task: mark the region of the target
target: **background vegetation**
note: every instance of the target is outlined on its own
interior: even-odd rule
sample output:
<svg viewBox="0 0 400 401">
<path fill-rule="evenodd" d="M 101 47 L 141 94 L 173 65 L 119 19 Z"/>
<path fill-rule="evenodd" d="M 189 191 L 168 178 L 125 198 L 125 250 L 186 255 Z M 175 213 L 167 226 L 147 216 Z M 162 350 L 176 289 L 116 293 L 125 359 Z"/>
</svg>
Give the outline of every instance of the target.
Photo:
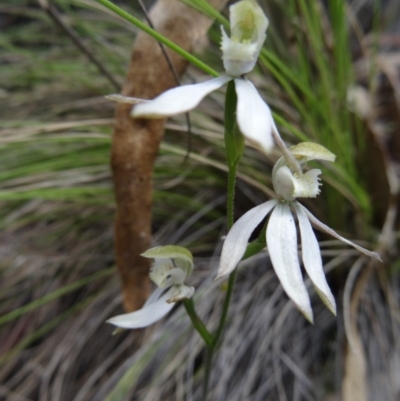
<svg viewBox="0 0 400 401">
<path fill-rule="evenodd" d="M 202 362 L 201 342 L 178 307 L 167 320 L 143 333 L 126 332 L 111 337 L 113 328 L 103 323 L 107 318 L 121 312 L 120 283 L 114 267 L 112 230 L 114 206 L 109 160 L 114 104 L 103 97 L 117 91 L 115 83 L 122 83 L 137 29 L 91 0 L 58 0 L 53 3 L 69 26 L 109 74 L 100 71 L 35 1 L 15 0 L 0 4 L 0 228 L 0 400 L 192 400 L 200 398 Z M 305 203 L 320 219 L 347 236 L 381 252 L 385 265 L 369 265 L 355 252 L 324 236 L 320 236 L 327 274 L 339 305 L 339 318 L 332 317 L 313 293 L 315 325 L 310 326 L 283 294 L 264 252 L 244 263 L 238 278 L 228 329 L 210 382 L 214 400 L 338 400 L 342 389 L 354 380 L 367 391 L 370 400 L 396 400 L 400 396 L 399 289 L 398 229 L 399 97 L 400 44 L 396 22 L 400 14 L 398 2 L 342 1 L 271 0 L 262 2 L 271 23 L 259 66 L 251 77 L 273 110 L 279 127 L 288 144 L 307 139 L 321 143 L 339 156 L 334 166 L 325 165 L 323 195 Z M 169 120 L 155 171 L 154 244 L 173 243 L 189 247 L 196 257 L 195 283 L 200 300 L 199 313 L 215 326 L 223 291 L 213 283 L 224 230 L 226 173 L 223 144 L 223 92 L 213 93 L 192 114 L 192 149 L 187 158 L 187 129 L 184 115 Z M 239 167 L 236 216 L 270 197 L 270 172 L 277 155 L 267 157 L 248 147 Z M 222 70 L 219 49 L 219 22 L 210 30 L 208 47 L 198 56 L 218 71 Z M 354 362 L 346 340 L 345 331 L 367 375 Z M 191 67 L 183 82 L 200 79 L 204 74 Z M 140 17 L 140 9 L 123 2 L 123 8 Z M 206 12 L 203 1 L 187 0 Z"/>
</svg>

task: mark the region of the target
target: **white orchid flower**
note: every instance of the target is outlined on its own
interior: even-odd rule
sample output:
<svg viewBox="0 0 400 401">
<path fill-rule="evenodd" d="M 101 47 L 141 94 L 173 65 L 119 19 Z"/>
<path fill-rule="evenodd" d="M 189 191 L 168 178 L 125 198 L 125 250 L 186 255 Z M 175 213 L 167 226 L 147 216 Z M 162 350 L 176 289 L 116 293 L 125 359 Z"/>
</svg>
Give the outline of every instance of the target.
<svg viewBox="0 0 400 401">
<path fill-rule="evenodd" d="M 230 7 L 231 38 L 229 38 L 222 27 L 222 41 L 221 48 L 223 55 L 223 61 L 227 76 L 223 76 L 200 83 L 176 87 L 167 91 L 150 101 L 143 101 L 133 106 L 131 116 L 138 118 L 163 118 L 187 112 L 195 108 L 206 95 L 220 88 L 228 82 L 234 79 L 237 96 L 237 120 L 238 126 L 243 135 L 256 145 L 268 153 L 273 146 L 272 131 L 274 124 L 270 108 L 263 100 L 254 86 L 248 79 L 242 76 L 253 69 L 266 36 L 268 21 L 261 8 L 254 0 L 242 0 Z M 134 98 L 131 102 L 138 102 Z M 128 103 L 130 98 L 126 98 Z"/>
<path fill-rule="evenodd" d="M 285 159 L 281 157 L 274 166 L 272 177 L 274 188 L 279 199 L 269 201 L 258 206 L 245 213 L 233 226 L 229 232 L 224 243 L 217 278 L 223 277 L 231 273 L 243 257 L 251 234 L 267 215 L 272 211 L 266 230 L 266 242 L 273 267 L 285 291 L 308 320 L 313 322 L 313 315 L 308 294 L 302 276 L 298 255 L 298 246 L 297 233 L 294 214 L 297 218 L 300 234 L 303 265 L 319 296 L 332 313 L 336 314 L 336 307 L 335 300 L 325 278 L 318 241 L 312 229 L 311 224 L 365 254 L 380 260 L 379 254 L 367 250 L 342 237 L 333 230 L 321 222 L 296 200 L 297 197 L 315 197 L 319 192 L 319 178 L 320 170 L 314 169 L 304 173 L 297 174 L 292 172 L 287 165 Z M 289 149 L 302 166 L 309 160 L 319 160 L 334 161 L 335 156 L 322 146 L 312 143 L 301 143 Z"/>
<path fill-rule="evenodd" d="M 158 287 L 152 294 L 140 310 L 134 312 L 116 316 L 106 321 L 121 328 L 132 329 L 144 328 L 156 322 L 166 315 L 173 307 L 175 303 L 192 297 L 194 293 L 194 287 L 189 287 L 184 284 L 186 280 L 191 274 L 194 268 L 192 255 L 186 248 L 170 245 L 152 248 L 141 255 L 155 260 L 150 272 L 150 278 Z"/>
</svg>

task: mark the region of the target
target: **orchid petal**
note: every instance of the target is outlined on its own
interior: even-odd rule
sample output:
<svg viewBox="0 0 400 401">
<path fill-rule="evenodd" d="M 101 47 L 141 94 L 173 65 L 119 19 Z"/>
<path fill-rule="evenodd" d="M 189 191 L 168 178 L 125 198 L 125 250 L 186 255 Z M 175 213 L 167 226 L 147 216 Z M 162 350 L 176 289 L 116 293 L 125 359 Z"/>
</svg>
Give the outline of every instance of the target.
<svg viewBox="0 0 400 401">
<path fill-rule="evenodd" d="M 382 261 L 379 254 L 375 252 L 370 251 L 352 242 L 341 236 L 332 229 L 320 221 L 313 215 L 302 205 L 299 202 L 298 206 L 299 205 L 306 215 L 309 221 L 317 228 L 347 244 L 353 247 L 359 251 L 370 257 L 376 258 L 377 260 Z"/>
<path fill-rule="evenodd" d="M 222 76 L 204 82 L 191 85 L 180 86 L 169 90 L 156 97 L 154 100 L 138 104 L 133 107 L 131 113 L 132 117 L 141 118 L 163 118 L 179 114 L 184 113 L 196 107 L 205 96 L 221 87 L 232 78 L 226 76 Z"/>
<path fill-rule="evenodd" d="M 173 285 L 183 285 L 186 278 L 186 276 L 185 271 L 184 271 L 180 268 L 175 268 L 170 271 L 170 277 L 172 281 Z"/>
<path fill-rule="evenodd" d="M 291 298 L 298 308 L 309 321 L 313 323 L 313 313 L 311 308 L 310 301 L 302 276 L 299 263 L 297 249 L 297 241 L 296 228 L 289 204 L 281 203 L 276 206 L 271 215 L 267 228 L 267 246 L 274 269 L 287 295 Z"/>
<path fill-rule="evenodd" d="M 225 71 L 232 77 L 238 77 L 251 71 L 254 67 L 257 61 L 260 50 L 257 43 L 242 43 L 236 39 L 230 39 L 221 25 L 222 38 L 221 45 L 223 62 Z M 265 40 L 266 34 L 263 35 L 263 40 Z"/>
<path fill-rule="evenodd" d="M 172 288 L 174 292 L 170 295 L 172 296 L 165 302 L 171 303 L 178 302 L 186 299 L 190 299 L 193 295 L 195 291 L 195 287 L 189 287 L 185 285 L 176 285 Z"/>
<path fill-rule="evenodd" d="M 193 267 L 193 257 L 190 251 L 184 247 L 173 245 L 166 245 L 164 246 L 159 246 L 149 249 L 140 255 L 147 258 L 160 259 L 182 259 L 188 262 Z"/>
<path fill-rule="evenodd" d="M 256 63 L 259 54 L 266 37 L 265 33 L 268 26 L 268 20 L 260 6 L 253 0 L 244 0 L 236 3 L 230 7 L 230 15 L 231 37 L 229 38 L 224 29 L 221 26 L 222 34 L 222 42 L 221 44 L 222 56 L 226 72 L 231 76 L 237 77 L 251 71 Z"/>
<path fill-rule="evenodd" d="M 304 161 L 317 160 L 321 160 L 333 162 L 335 161 L 336 156 L 331 152 L 320 144 L 309 142 L 302 142 L 290 147 L 289 149 L 292 154 L 300 159 L 303 159 Z"/>
<path fill-rule="evenodd" d="M 243 215 L 242 217 L 238 219 L 229 232 L 225 240 L 222 250 L 220 264 L 218 272 L 217 279 L 227 275 L 232 272 L 240 261 L 244 254 L 250 237 L 254 230 L 274 207 L 279 203 L 275 200 L 271 200 L 252 209 Z"/>
<path fill-rule="evenodd" d="M 172 260 L 168 258 L 156 258 L 150 270 L 149 276 L 152 281 L 160 288 L 166 288 L 172 284 L 169 283 L 171 275 L 171 271 L 175 268 Z"/>
<path fill-rule="evenodd" d="M 284 160 L 282 157 L 275 165 L 272 173 L 272 177 L 274 189 L 277 195 L 287 201 L 292 201 L 299 197 L 316 197 L 320 192 L 319 186 L 321 185 L 319 175 L 321 174 L 321 170 L 315 169 L 310 170 L 305 173 L 293 173 L 288 166 L 284 164 Z"/>
<path fill-rule="evenodd" d="M 136 104 L 146 102 L 148 102 L 149 101 L 144 99 L 133 97 L 128 97 L 123 95 L 117 94 L 112 94 L 104 96 L 106 99 L 120 103 L 129 104 Z"/>
<path fill-rule="evenodd" d="M 165 288 L 159 288 L 157 287 L 146 301 L 143 307 L 143 308 L 157 301 L 160 297 L 166 290 Z M 169 284 L 172 285 L 172 284 L 173 283 Z"/>
<path fill-rule="evenodd" d="M 261 97 L 252 83 L 246 79 L 237 78 L 235 80 L 235 84 L 237 96 L 237 122 L 240 130 L 249 140 L 254 142 L 267 152 L 270 152 L 273 146 L 272 132 L 273 120 L 270 109 Z"/>
<path fill-rule="evenodd" d="M 246 0 L 244 1 L 240 1 L 234 4 L 229 7 L 231 30 L 231 36 L 236 38 L 236 40 L 241 40 L 246 39 L 251 41 L 249 42 L 256 42 L 260 49 L 265 39 L 265 32 L 268 28 L 269 22 L 262 9 L 256 1 L 252 0 Z M 242 37 L 246 35 L 246 30 L 248 37 Z"/>
<path fill-rule="evenodd" d="M 174 294 L 170 289 L 168 292 L 161 297 L 158 301 L 148 304 L 141 309 L 131 313 L 119 315 L 107 320 L 107 322 L 116 326 L 129 329 L 134 329 L 143 328 L 152 325 L 166 315 L 173 307 L 175 303 L 169 303 L 165 302 Z"/>
<path fill-rule="evenodd" d="M 273 186 L 276 194 L 286 200 L 291 201 L 295 199 L 294 195 L 295 187 L 294 177 L 291 171 L 288 166 L 284 165 L 278 168 L 274 168 L 279 164 L 277 162 L 274 167 L 272 176 L 273 180 Z"/>
<path fill-rule="evenodd" d="M 319 176 L 322 172 L 318 169 L 311 169 L 305 173 L 298 175 L 294 175 L 294 183 L 295 189 L 293 195 L 295 198 L 302 197 L 316 197 L 320 192 L 319 186 L 321 185 Z"/>
<path fill-rule="evenodd" d="M 327 282 L 324 273 L 319 245 L 309 221 L 302 209 L 297 202 L 293 202 L 292 204 L 297 214 L 299 224 L 302 248 L 302 257 L 305 269 L 312 282 L 315 287 L 317 292 L 324 303 L 331 311 L 336 316 L 336 305 L 335 300 Z"/>
<path fill-rule="evenodd" d="M 152 248 L 141 254 L 141 256 L 154 259 L 154 263 L 149 277 L 159 286 L 165 288 L 166 286 L 161 277 L 164 273 L 165 277 L 170 276 L 170 271 L 174 266 L 182 270 L 185 275 L 184 279 L 190 276 L 194 268 L 193 257 L 190 251 L 184 247 L 172 245 L 167 245 L 163 246 L 159 246 Z M 156 271 L 160 269 L 160 273 Z"/>
</svg>

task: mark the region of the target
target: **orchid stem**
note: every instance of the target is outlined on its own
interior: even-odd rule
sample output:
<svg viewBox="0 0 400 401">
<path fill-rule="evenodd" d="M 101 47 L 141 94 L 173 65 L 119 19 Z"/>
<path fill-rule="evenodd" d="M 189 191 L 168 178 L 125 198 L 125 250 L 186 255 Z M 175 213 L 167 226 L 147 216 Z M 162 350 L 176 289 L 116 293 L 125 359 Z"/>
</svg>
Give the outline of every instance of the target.
<svg viewBox="0 0 400 401">
<path fill-rule="evenodd" d="M 208 395 L 209 382 L 211 370 L 214 351 L 214 347 L 212 346 L 213 347 L 209 347 L 206 351 L 205 372 L 203 384 L 203 394 L 202 401 L 207 401 Z"/>
<path fill-rule="evenodd" d="M 238 163 L 237 162 L 228 168 L 228 177 L 227 200 L 227 227 L 228 231 L 231 229 L 234 223 L 234 207 L 235 193 L 236 177 L 237 167 Z"/>
<path fill-rule="evenodd" d="M 287 163 L 291 170 L 296 173 L 301 174 L 302 171 L 300 165 L 291 152 L 290 152 L 285 143 L 282 139 L 280 135 L 275 126 L 274 127 L 273 125 L 272 134 L 277 145 L 286 160 Z"/>
<path fill-rule="evenodd" d="M 225 103 L 225 129 L 224 135 L 228 169 L 227 202 L 227 227 L 229 231 L 234 223 L 234 206 L 235 196 L 236 174 L 238 165 L 243 153 L 244 147 L 244 137 L 238 129 L 236 121 L 237 97 L 234 81 L 229 81 L 227 89 Z M 212 337 L 212 344 L 208 346 L 205 364 L 205 371 L 203 391 L 203 401 L 207 400 L 209 384 L 213 358 L 215 350 L 218 345 L 223 333 L 225 326 L 234 285 L 236 273 L 234 270 L 229 277 L 227 289 L 218 326 L 215 333 Z"/>
<path fill-rule="evenodd" d="M 228 284 L 224 301 L 221 315 L 218 327 L 213 337 L 212 345 L 208 347 L 206 361 L 203 394 L 203 401 L 206 401 L 208 393 L 209 380 L 211 372 L 212 363 L 214 352 L 222 336 L 228 314 L 230 303 L 235 281 L 236 271 L 235 269 L 229 276 Z M 234 163 L 229 166 L 228 175 L 227 207 L 227 223 L 228 231 L 233 226 L 234 220 L 234 206 L 235 188 L 237 167 L 238 163 Z"/>
<path fill-rule="evenodd" d="M 196 313 L 194 304 L 193 299 L 185 299 L 183 303 L 187 313 L 192 322 L 193 326 L 202 338 L 207 346 L 208 348 L 212 347 L 214 342 L 213 337 L 207 329 L 205 325 L 201 319 Z"/>
<path fill-rule="evenodd" d="M 224 301 L 223 308 L 220 320 L 219 325 L 213 339 L 213 346 L 216 347 L 221 337 L 226 321 L 228 313 L 231 298 L 235 281 L 236 274 L 236 270 L 234 270 L 229 276 L 225 299 Z"/>
<path fill-rule="evenodd" d="M 234 209 L 235 187 L 236 179 L 237 163 L 236 163 L 229 167 L 228 174 L 228 183 L 227 206 L 227 227 L 229 231 L 232 227 L 234 222 Z M 229 275 L 228 285 L 224 302 L 221 316 L 218 328 L 214 336 L 213 343 L 214 347 L 216 346 L 222 334 L 225 324 L 227 316 L 234 285 L 236 273 L 236 269 Z"/>
</svg>

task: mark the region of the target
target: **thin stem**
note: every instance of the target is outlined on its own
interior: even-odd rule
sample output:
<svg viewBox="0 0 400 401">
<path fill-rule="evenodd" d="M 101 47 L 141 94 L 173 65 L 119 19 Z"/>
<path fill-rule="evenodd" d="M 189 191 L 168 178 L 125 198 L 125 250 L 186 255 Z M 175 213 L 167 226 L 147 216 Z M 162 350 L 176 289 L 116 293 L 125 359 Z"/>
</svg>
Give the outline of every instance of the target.
<svg viewBox="0 0 400 401">
<path fill-rule="evenodd" d="M 183 301 L 184 306 L 188 315 L 192 322 L 193 326 L 199 334 L 203 339 L 207 346 L 209 348 L 213 346 L 213 337 L 209 331 L 207 329 L 203 322 L 197 314 L 195 310 L 193 299 L 188 299 Z"/>
<path fill-rule="evenodd" d="M 235 269 L 229 276 L 227 289 L 224 301 L 221 315 L 218 327 L 213 337 L 212 345 L 208 347 L 206 361 L 204 382 L 203 391 L 203 401 L 206 401 L 208 392 L 209 381 L 211 372 L 212 363 L 214 352 L 222 336 L 228 314 L 230 303 L 235 281 L 236 271 Z M 233 226 L 234 220 L 234 207 L 235 187 L 237 166 L 239 163 L 235 163 L 229 166 L 228 175 L 227 209 L 227 225 L 229 230 Z"/>
<path fill-rule="evenodd" d="M 180 55 L 188 61 L 202 70 L 207 73 L 215 77 L 220 75 L 213 69 L 194 56 L 159 33 L 142 22 L 138 19 L 114 4 L 108 0 L 96 0 L 96 1 L 126 20 L 134 25 L 154 38 Z"/>
<path fill-rule="evenodd" d="M 300 165 L 293 155 L 289 150 L 284 142 L 280 136 L 280 135 L 275 126 L 273 126 L 272 133 L 272 134 L 277 145 L 281 151 L 288 165 L 292 171 L 301 174 L 302 172 Z"/>
<path fill-rule="evenodd" d="M 234 270 L 229 276 L 227 289 L 222 312 L 220 320 L 219 325 L 213 339 L 213 344 L 214 348 L 216 347 L 222 335 L 228 314 L 229 307 L 235 281 L 236 274 L 236 270 Z"/>
<path fill-rule="evenodd" d="M 236 176 L 238 161 L 231 166 L 229 166 L 228 173 L 228 177 L 227 200 L 227 227 L 229 231 L 232 227 L 234 223 L 234 208 Z"/>
<path fill-rule="evenodd" d="M 208 394 L 209 382 L 212 364 L 213 357 L 215 348 L 212 346 L 207 349 L 206 352 L 205 370 L 205 374 L 203 384 L 203 395 L 202 399 L 203 401 L 207 401 Z"/>
<path fill-rule="evenodd" d="M 229 276 L 227 289 L 219 324 L 216 332 L 213 339 L 213 346 L 216 347 L 221 336 L 226 322 L 227 317 L 235 280 L 236 270 L 234 270 Z M 227 221 L 228 231 L 232 228 L 234 221 L 234 207 L 235 187 L 236 179 L 237 163 L 229 168 L 228 174 L 227 215 Z"/>
<path fill-rule="evenodd" d="M 228 182 L 227 205 L 227 221 L 228 231 L 232 228 L 234 221 L 234 209 L 235 187 L 236 180 L 237 162 L 235 164 L 229 167 L 228 174 Z M 227 317 L 235 280 L 236 270 L 234 270 L 229 276 L 227 289 L 219 324 L 216 332 L 213 339 L 213 346 L 216 347 L 221 336 L 226 322 Z"/>
<path fill-rule="evenodd" d="M 70 38 L 73 42 L 88 58 L 118 91 L 120 89 L 121 85 L 92 52 L 84 43 L 72 27 L 65 22 L 61 15 L 58 11 L 56 7 L 51 4 L 46 0 L 37 0 L 41 8 L 46 11 L 51 18 Z"/>
<path fill-rule="evenodd" d="M 170 69 L 173 75 L 178 86 L 180 85 L 180 80 L 179 75 L 172 61 L 165 48 L 163 44 L 159 42 L 159 45 L 164 57 L 165 58 Z M 143 2 L 143 0 L 138 0 L 138 2 L 145 17 L 150 27 L 154 30 L 155 30 L 154 24 L 153 24 L 149 14 Z"/>
<path fill-rule="evenodd" d="M 243 136 L 238 129 L 236 122 L 237 96 L 234 82 L 230 81 L 227 88 L 225 102 L 225 119 L 224 123 L 225 127 L 224 132 L 225 146 L 228 169 L 227 202 L 227 227 L 229 231 L 234 223 L 234 210 L 235 190 L 237 166 L 243 154 L 244 140 Z M 203 391 L 203 401 L 207 399 L 213 356 L 216 348 L 222 336 L 226 322 L 235 280 L 235 270 L 229 276 L 227 289 L 218 326 L 212 340 L 212 344 L 208 347 L 205 366 L 205 373 Z"/>
<path fill-rule="evenodd" d="M 175 79 L 177 86 L 181 86 L 179 75 L 169 55 L 166 50 L 164 45 L 160 41 L 159 43 L 160 48 Z M 191 133 L 192 135 L 191 128 L 191 122 L 189 113 L 185 113 L 185 117 L 188 131 L 187 152 L 183 162 L 184 165 L 186 163 L 189 157 L 191 150 Z M 153 24 L 149 14 L 142 0 L 137 0 L 140 6 L 150 27 L 155 30 L 154 24 Z"/>
</svg>

